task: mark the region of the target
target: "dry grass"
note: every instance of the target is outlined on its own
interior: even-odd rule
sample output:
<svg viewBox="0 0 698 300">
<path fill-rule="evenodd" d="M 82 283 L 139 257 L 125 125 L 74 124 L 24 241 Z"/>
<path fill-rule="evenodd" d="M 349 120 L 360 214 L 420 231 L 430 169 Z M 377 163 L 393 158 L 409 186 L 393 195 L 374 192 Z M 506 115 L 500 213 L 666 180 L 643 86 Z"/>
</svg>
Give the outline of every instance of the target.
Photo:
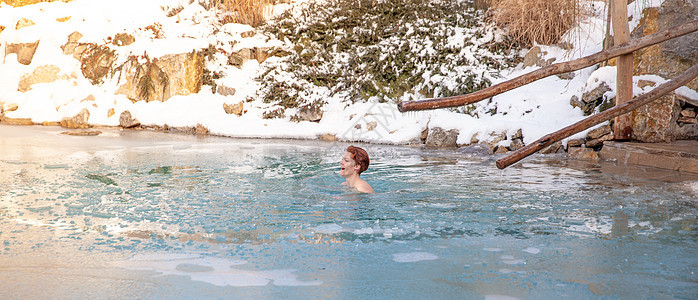
<svg viewBox="0 0 698 300">
<path fill-rule="evenodd" d="M 23 6 L 30 5 L 43 2 L 52 2 L 57 1 L 59 0 L 0 0 L 0 3 L 3 3 L 8 4 L 14 7 L 18 7 Z M 60 0 L 60 1 L 65 2 L 69 2 L 72 0 Z"/>
<path fill-rule="evenodd" d="M 248 24 L 255 27 L 264 23 L 265 18 L 263 17 L 270 12 L 269 9 L 271 8 L 270 4 L 273 4 L 273 0 L 222 0 L 222 4 L 227 11 L 227 13 L 223 18 L 223 23 L 233 23 Z"/>
<path fill-rule="evenodd" d="M 492 18 L 497 25 L 508 30 L 508 34 L 512 39 L 512 41 L 522 47 L 530 47 L 535 43 L 547 45 L 554 44 L 558 42 L 563 34 L 575 25 L 584 13 L 581 3 L 580 2 L 584 0 L 489 0 L 493 11 Z"/>
</svg>

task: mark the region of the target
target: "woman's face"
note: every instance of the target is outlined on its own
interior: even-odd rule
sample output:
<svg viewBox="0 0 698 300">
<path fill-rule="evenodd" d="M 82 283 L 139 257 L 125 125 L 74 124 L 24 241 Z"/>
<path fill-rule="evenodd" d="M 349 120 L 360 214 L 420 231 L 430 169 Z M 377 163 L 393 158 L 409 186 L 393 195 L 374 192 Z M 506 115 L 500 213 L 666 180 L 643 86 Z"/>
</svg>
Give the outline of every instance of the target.
<svg viewBox="0 0 698 300">
<path fill-rule="evenodd" d="M 340 161 L 341 168 L 340 171 L 340 175 L 344 177 L 346 177 L 352 175 L 357 172 L 358 172 L 358 167 L 359 167 L 356 163 L 352 158 L 352 154 L 348 152 L 345 152 Z"/>
</svg>

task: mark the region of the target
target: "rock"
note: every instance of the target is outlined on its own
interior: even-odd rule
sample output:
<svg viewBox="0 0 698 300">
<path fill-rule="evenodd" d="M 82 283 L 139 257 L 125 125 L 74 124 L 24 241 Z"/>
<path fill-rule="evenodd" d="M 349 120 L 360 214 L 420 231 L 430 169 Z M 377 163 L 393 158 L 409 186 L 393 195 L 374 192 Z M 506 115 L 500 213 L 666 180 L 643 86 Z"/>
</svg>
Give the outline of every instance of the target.
<svg viewBox="0 0 698 300">
<path fill-rule="evenodd" d="M 40 41 L 38 41 L 31 43 L 27 43 L 7 44 L 5 51 L 5 56 L 13 53 L 17 54 L 17 61 L 22 64 L 26 65 L 30 64 L 37 49 Z"/>
<path fill-rule="evenodd" d="M 221 85 L 217 85 L 216 92 L 218 94 L 225 96 L 231 96 L 235 94 L 236 92 L 237 91 L 233 88 L 227 86 Z"/>
<path fill-rule="evenodd" d="M 264 62 L 267 58 L 271 56 L 269 50 L 269 48 L 265 48 L 255 47 L 255 58 L 260 64 Z"/>
<path fill-rule="evenodd" d="M 248 60 L 255 59 L 255 49 L 251 48 L 244 48 L 240 50 L 237 53 L 242 60 L 243 60 L 243 62 Z"/>
<path fill-rule="evenodd" d="M 420 140 L 423 145 L 426 141 L 426 140 L 428 137 L 429 130 L 428 127 L 424 127 L 421 132 L 420 139 Z"/>
<path fill-rule="evenodd" d="M 59 22 L 65 22 L 71 19 L 73 17 L 69 16 L 64 17 L 56 18 L 56 21 Z"/>
<path fill-rule="evenodd" d="M 114 108 L 110 108 L 107 113 L 107 118 L 108 118 L 112 117 L 115 113 L 115 109 Z"/>
<path fill-rule="evenodd" d="M 523 138 L 522 129 L 518 129 L 512 137 L 512 140 L 516 140 L 517 139 L 522 140 Z"/>
<path fill-rule="evenodd" d="M 119 121 L 120 126 L 124 128 L 131 128 L 136 127 L 141 125 L 141 124 L 137 119 L 132 117 L 130 111 L 126 110 L 120 114 Z"/>
<path fill-rule="evenodd" d="M 557 77 L 564 80 L 571 80 L 575 78 L 575 73 L 573 72 L 567 72 L 565 73 L 557 74 Z"/>
<path fill-rule="evenodd" d="M 613 140 L 614 138 L 613 134 L 609 132 L 609 133 L 603 136 L 594 139 L 588 140 L 584 145 L 588 148 L 595 148 L 603 145 L 604 142 L 607 141 Z"/>
<path fill-rule="evenodd" d="M 435 127 L 430 129 L 429 133 L 425 142 L 425 146 L 429 147 L 444 148 L 457 147 L 457 138 L 460 131 L 453 129 L 446 131 L 439 127 Z"/>
<path fill-rule="evenodd" d="M 59 76 L 60 68 L 55 65 L 44 65 L 36 68 L 31 73 L 22 75 L 20 79 L 18 87 L 18 91 L 25 92 L 31 89 L 32 85 L 39 83 L 49 83 L 58 80 Z"/>
<path fill-rule="evenodd" d="M 318 137 L 322 141 L 335 142 L 339 139 L 333 134 L 324 134 Z"/>
<path fill-rule="evenodd" d="M 594 162 L 598 161 L 599 159 L 597 152 L 592 149 L 588 148 L 571 148 L 568 153 L 569 157 L 576 159 L 589 161 Z"/>
<path fill-rule="evenodd" d="M 242 32 L 241 35 L 242 38 L 247 38 L 251 37 L 255 35 L 255 31 L 253 30 L 249 30 L 251 31 Z"/>
<path fill-rule="evenodd" d="M 228 58 L 228 64 L 236 67 L 240 68 L 244 62 L 245 61 L 239 54 L 233 53 Z"/>
<path fill-rule="evenodd" d="M 596 139 L 609 134 L 610 132 L 611 134 L 611 129 L 610 125 L 606 124 L 601 126 L 600 126 L 592 130 L 587 133 L 587 140 Z"/>
<path fill-rule="evenodd" d="M 493 132 L 491 132 L 490 135 L 492 139 L 488 141 L 483 142 L 490 150 L 493 154 L 495 152 L 498 146 L 499 142 L 503 141 L 507 139 L 506 133 L 496 134 Z"/>
<path fill-rule="evenodd" d="M 102 132 L 98 130 L 90 130 L 80 129 L 82 130 L 67 131 L 61 132 L 61 134 L 75 136 L 95 136 L 101 134 Z"/>
<path fill-rule="evenodd" d="M 21 18 L 16 24 L 16 25 L 15 29 L 18 30 L 35 25 L 37 24 L 31 20 L 26 18 Z"/>
<path fill-rule="evenodd" d="M 693 118 L 687 117 L 679 117 L 677 121 L 678 123 L 689 124 L 698 124 L 698 118 L 697 120 L 694 116 Z"/>
<path fill-rule="evenodd" d="M 513 139 L 508 149 L 512 151 L 515 151 L 525 146 L 522 140 L 520 139 Z"/>
<path fill-rule="evenodd" d="M 648 86 L 653 87 L 656 85 L 656 82 L 642 79 L 639 79 L 638 82 L 638 88 L 639 86 L 642 90 L 643 89 Z"/>
<path fill-rule="evenodd" d="M 224 103 L 223 105 L 224 109 L 227 114 L 234 114 L 238 116 L 241 116 L 243 112 L 243 102 L 239 102 L 235 104 L 230 104 Z"/>
<path fill-rule="evenodd" d="M 76 31 L 75 31 L 68 36 L 68 40 L 66 44 L 60 47 L 62 48 L 64 56 L 65 55 L 73 55 L 75 52 L 76 48 L 79 44 L 78 42 L 82 37 L 83 36 L 80 32 Z"/>
<path fill-rule="evenodd" d="M 309 104 L 311 105 L 306 105 L 300 108 L 299 107 L 298 116 L 300 120 L 304 120 L 312 122 L 318 122 L 322 119 L 323 115 L 323 112 L 320 106 L 315 104 Z"/>
<path fill-rule="evenodd" d="M 175 95 L 187 95 L 199 92 L 203 83 L 203 68 L 204 62 L 202 53 L 184 53 L 167 55 L 141 64 L 135 57 L 131 57 L 125 64 L 120 67 L 119 78 L 119 83 L 124 83 L 118 88 L 117 93 L 125 95 L 133 101 L 143 100 L 147 102 L 154 101 L 159 101 L 163 102 Z"/>
<path fill-rule="evenodd" d="M 112 68 L 113 63 L 116 59 L 116 55 L 115 51 L 106 46 L 102 46 L 94 44 L 88 44 L 86 49 L 80 53 L 80 57 L 82 74 L 94 85 L 101 84 L 104 78 Z M 77 54 L 78 51 L 77 46 L 74 50 Z"/>
<path fill-rule="evenodd" d="M 580 147 L 580 146 L 585 144 L 586 140 L 584 139 L 574 139 L 572 140 L 568 140 L 567 145 L 567 147 Z"/>
<path fill-rule="evenodd" d="M 697 114 L 695 110 L 692 108 L 685 108 L 687 109 L 683 109 L 680 114 L 682 116 L 680 117 L 695 118 Z"/>
<path fill-rule="evenodd" d="M 33 122 L 31 118 L 13 118 L 5 117 L 3 116 L 0 120 L 1 125 L 2 124 L 9 125 L 33 125 Z"/>
<path fill-rule="evenodd" d="M 544 148 L 539 151 L 540 154 L 551 154 L 558 153 L 558 152 L 562 147 L 562 142 L 560 141 L 558 141 Z"/>
<path fill-rule="evenodd" d="M 61 120 L 60 125 L 66 128 L 88 128 L 90 127 L 88 123 L 90 112 L 84 107 L 80 112 L 72 117 L 66 117 Z"/>
<path fill-rule="evenodd" d="M 209 135 L 210 133 L 210 132 L 207 128 L 200 124 L 198 124 L 196 125 L 195 134 L 198 135 Z"/>
<path fill-rule="evenodd" d="M 6 27 L 1 25 L 0 26 L 0 34 L 3 32 Z"/>
<path fill-rule="evenodd" d="M 135 42 L 135 37 L 127 33 L 119 33 L 115 35 L 113 40 L 113 44 L 117 46 L 126 46 L 131 44 Z"/>
<path fill-rule="evenodd" d="M 595 82 L 590 85 L 588 81 L 584 89 L 585 91 L 582 96 L 583 103 L 588 104 L 592 104 L 596 103 L 600 99 L 602 99 L 605 93 L 612 90 L 605 82 Z"/>
<path fill-rule="evenodd" d="M 698 62 L 698 31 L 659 44 L 644 48 L 634 52 L 634 66 L 633 75 L 651 74 L 658 75 L 664 78 L 674 78 Z M 650 8 L 644 9 L 642 18 L 631 34 L 631 39 L 637 39 L 654 33 L 661 29 L 670 28 L 694 20 L 698 13 L 698 2 L 682 0 L 664 0 L 659 8 Z M 694 80 L 685 85 L 694 90 L 698 90 L 698 80 Z"/>
<path fill-rule="evenodd" d="M 675 98 L 674 94 L 670 94 L 661 97 L 654 101 L 637 109 L 632 112 L 632 133 L 631 138 L 637 141 L 654 143 L 659 142 L 669 142 L 673 140 L 675 135 L 674 130 L 681 110 L 679 105 Z"/>
<path fill-rule="evenodd" d="M 533 46 L 527 53 L 524 57 L 523 63 L 524 67 L 529 67 L 533 66 L 544 67 L 549 65 L 556 59 L 552 58 L 547 60 L 543 60 L 543 57 L 548 53 L 541 50 L 539 46 Z"/>
<path fill-rule="evenodd" d="M 366 124 L 366 127 L 367 131 L 373 131 L 377 126 L 377 121 L 371 121 Z"/>
<path fill-rule="evenodd" d="M 570 98 L 570 105 L 574 107 L 578 107 L 582 109 L 583 110 L 585 109 L 587 105 L 582 101 L 581 100 L 578 96 L 574 95 Z"/>
<path fill-rule="evenodd" d="M 54 121 L 44 121 L 40 124 L 43 126 L 60 126 L 60 122 Z"/>
<path fill-rule="evenodd" d="M 493 152 L 497 154 L 503 153 L 506 153 L 510 151 L 507 147 L 502 146 L 498 146 L 496 150 Z"/>
</svg>

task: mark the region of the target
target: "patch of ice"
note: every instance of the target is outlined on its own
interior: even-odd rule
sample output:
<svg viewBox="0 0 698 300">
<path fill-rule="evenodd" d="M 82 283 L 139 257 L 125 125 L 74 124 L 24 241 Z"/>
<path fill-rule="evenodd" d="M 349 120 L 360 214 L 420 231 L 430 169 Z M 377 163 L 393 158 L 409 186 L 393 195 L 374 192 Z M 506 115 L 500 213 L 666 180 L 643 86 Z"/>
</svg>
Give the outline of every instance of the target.
<svg viewBox="0 0 698 300">
<path fill-rule="evenodd" d="M 164 275 L 188 276 L 191 280 L 209 283 L 218 286 L 265 286 L 271 282 L 277 286 L 313 286 L 323 284 L 319 280 L 307 281 L 298 280 L 292 269 L 284 269 L 260 271 L 237 269 L 232 266 L 246 264 L 245 261 L 201 256 L 196 254 L 174 254 L 154 253 L 135 256 L 128 260 L 115 262 L 115 266 L 126 269 L 154 271 Z"/>
<path fill-rule="evenodd" d="M 541 250 L 537 248 L 533 247 L 528 247 L 524 249 L 521 250 L 524 252 L 526 252 L 532 254 L 536 254 L 540 253 Z"/>
<path fill-rule="evenodd" d="M 489 252 L 500 252 L 503 250 L 499 248 L 485 248 L 482 250 Z"/>
<path fill-rule="evenodd" d="M 342 226 L 333 223 L 331 224 L 323 224 L 316 227 L 316 231 L 320 233 L 331 234 L 342 232 L 343 229 Z"/>
<path fill-rule="evenodd" d="M 438 259 L 438 256 L 427 252 L 411 252 L 407 253 L 401 253 L 393 254 L 393 261 L 402 263 L 406 263 L 422 261 L 427 260 L 433 260 Z"/>
</svg>

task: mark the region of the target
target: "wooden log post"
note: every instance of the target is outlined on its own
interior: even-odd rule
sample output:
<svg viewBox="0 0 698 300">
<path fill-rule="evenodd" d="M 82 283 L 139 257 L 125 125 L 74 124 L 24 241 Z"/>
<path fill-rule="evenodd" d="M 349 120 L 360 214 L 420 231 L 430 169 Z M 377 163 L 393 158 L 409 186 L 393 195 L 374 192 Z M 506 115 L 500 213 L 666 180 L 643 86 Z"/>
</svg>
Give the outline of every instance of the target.
<svg viewBox="0 0 698 300">
<path fill-rule="evenodd" d="M 500 170 L 519 161 L 524 158 L 552 144 L 565 138 L 615 117 L 628 113 L 686 84 L 698 76 L 698 63 L 674 79 L 659 86 L 647 93 L 639 96 L 632 100 L 616 106 L 598 114 L 590 116 L 580 121 L 550 134 L 546 135 L 534 142 L 513 152 L 509 155 L 496 161 L 496 165 Z"/>
<path fill-rule="evenodd" d="M 631 100 L 633 95 L 633 83 L 632 79 L 633 65 L 633 54 L 631 53 L 622 55 L 617 58 L 617 64 L 616 93 L 615 104 L 619 105 Z M 611 10 L 614 39 L 614 44 L 619 45 L 630 41 L 629 27 L 627 17 L 627 0 L 612 0 L 611 5 Z M 615 140 L 626 140 L 631 138 L 632 130 L 632 118 L 631 114 L 625 114 L 615 118 L 613 129 Z"/>
</svg>

